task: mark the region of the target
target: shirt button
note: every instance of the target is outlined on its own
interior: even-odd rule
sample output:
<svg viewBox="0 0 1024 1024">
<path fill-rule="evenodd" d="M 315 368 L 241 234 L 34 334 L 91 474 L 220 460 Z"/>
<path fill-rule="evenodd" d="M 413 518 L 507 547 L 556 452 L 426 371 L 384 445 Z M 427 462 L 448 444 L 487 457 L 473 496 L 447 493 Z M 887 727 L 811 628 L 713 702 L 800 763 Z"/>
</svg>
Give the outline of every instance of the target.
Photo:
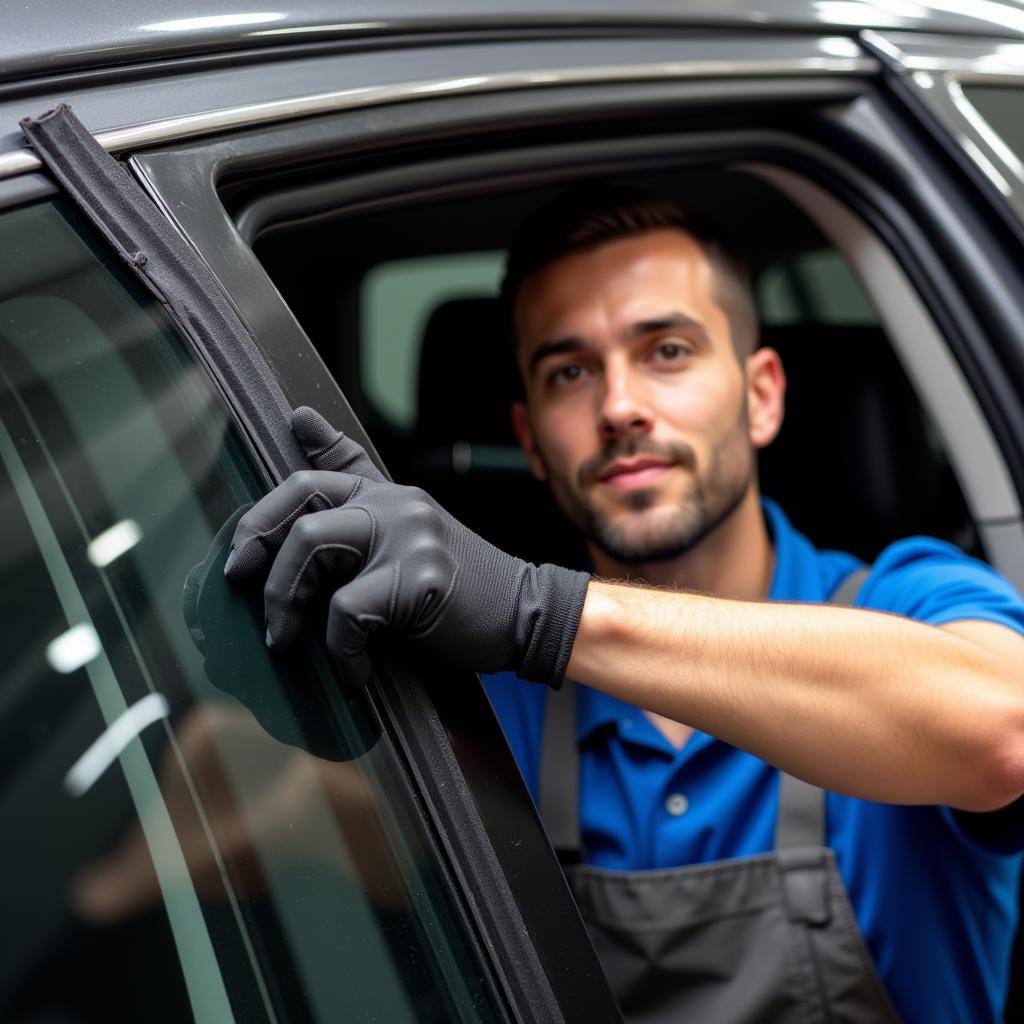
<svg viewBox="0 0 1024 1024">
<path fill-rule="evenodd" d="M 669 795 L 665 802 L 665 806 L 668 813 L 673 816 L 681 816 L 688 810 L 689 802 L 686 796 L 679 793 Z"/>
</svg>

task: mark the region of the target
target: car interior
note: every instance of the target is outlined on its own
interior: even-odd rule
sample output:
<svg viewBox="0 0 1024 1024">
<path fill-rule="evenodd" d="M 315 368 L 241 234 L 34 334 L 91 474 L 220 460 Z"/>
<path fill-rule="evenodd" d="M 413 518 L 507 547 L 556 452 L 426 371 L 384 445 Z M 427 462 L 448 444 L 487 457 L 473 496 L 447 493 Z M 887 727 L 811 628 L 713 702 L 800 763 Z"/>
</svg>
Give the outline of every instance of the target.
<svg viewBox="0 0 1024 1024">
<path fill-rule="evenodd" d="M 559 186 L 406 205 L 369 214 L 345 213 L 267 230 L 255 240 L 255 252 L 331 369 L 396 480 L 422 486 L 461 519 L 496 543 L 529 559 L 578 564 L 583 552 L 542 486 L 532 479 L 514 440 L 508 408 L 518 389 L 510 339 L 497 296 L 503 250 L 528 212 L 559 193 Z M 846 549 L 869 561 L 895 538 L 919 532 L 938 536 L 976 552 L 980 548 L 961 489 L 933 426 L 864 291 L 852 272 L 811 220 L 775 187 L 743 171 L 691 168 L 626 180 L 692 207 L 719 225 L 743 251 L 752 269 L 762 323 L 761 342 L 780 351 L 789 382 L 785 423 L 778 439 L 760 455 L 762 491 L 782 504 L 792 521 L 819 546 Z"/>
<path fill-rule="evenodd" d="M 483 189 L 453 197 L 417 198 L 269 223 L 251 236 L 254 251 L 331 371 L 396 481 L 422 486 L 460 519 L 501 547 L 531 560 L 581 565 L 586 553 L 543 486 L 532 478 L 515 441 L 508 409 L 518 387 L 508 326 L 498 299 L 505 250 L 526 215 L 575 183 L 579 177 L 543 185 Z M 989 464 L 967 479 L 981 449 L 998 454 L 984 428 L 952 452 L 962 413 L 923 393 L 932 382 L 936 351 L 946 349 L 925 311 L 915 331 L 906 310 L 912 289 L 895 264 L 874 267 L 874 281 L 850 256 L 865 239 L 844 237 L 852 228 L 843 213 L 828 231 L 769 176 L 750 173 L 750 166 L 709 163 L 612 179 L 675 199 L 715 223 L 731 238 L 751 268 L 761 325 L 761 342 L 780 352 L 788 380 L 785 421 L 777 439 L 759 455 L 760 487 L 817 546 L 850 551 L 869 563 L 891 542 L 917 533 L 939 537 L 1007 571 L 996 550 L 987 550 L 984 523 L 971 512 L 996 475 Z M 1021 1003 L 1021 977 L 1015 971 L 1007 1020 Z M 885 276 L 899 287 L 886 296 Z M 928 352 L 924 336 L 931 331 L 934 347 Z"/>
</svg>

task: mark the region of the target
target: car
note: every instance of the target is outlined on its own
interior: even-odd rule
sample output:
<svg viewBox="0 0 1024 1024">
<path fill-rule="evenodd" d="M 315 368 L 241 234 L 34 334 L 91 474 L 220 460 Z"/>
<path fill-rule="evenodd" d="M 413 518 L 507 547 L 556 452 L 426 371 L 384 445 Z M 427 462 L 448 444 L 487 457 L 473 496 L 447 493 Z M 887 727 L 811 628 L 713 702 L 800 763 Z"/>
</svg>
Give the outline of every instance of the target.
<svg viewBox="0 0 1024 1024">
<path fill-rule="evenodd" d="M 743 242 L 755 273 L 764 339 L 782 351 L 795 396 L 781 438 L 761 464 L 766 488 L 818 542 L 872 557 L 889 539 L 919 531 L 950 539 L 1024 584 L 1024 6 L 1004 0 L 971 4 L 763 0 L 751 5 L 641 0 L 627 8 L 604 1 L 308 3 L 265 12 L 234 1 L 219 5 L 6 11 L 0 77 L 0 506 L 4 544 L 0 744 L 7 920 L 0 970 L 0 1016 L 6 1021 L 615 1021 L 619 1014 L 523 781 L 480 686 L 396 649 L 379 649 L 366 691 L 346 688 L 312 627 L 293 653 L 267 651 L 259 601 L 221 583 L 226 542 L 239 511 L 306 462 L 289 429 L 290 409 L 309 404 L 366 446 L 395 479 L 422 485 L 471 526 L 521 556 L 573 564 L 580 555 L 515 448 L 505 409 L 516 386 L 498 294 L 504 249 L 526 213 L 576 182 L 612 179 L 652 188 L 708 213 Z M 1018 966 L 1006 1019 L 1024 1012 Z"/>
</svg>

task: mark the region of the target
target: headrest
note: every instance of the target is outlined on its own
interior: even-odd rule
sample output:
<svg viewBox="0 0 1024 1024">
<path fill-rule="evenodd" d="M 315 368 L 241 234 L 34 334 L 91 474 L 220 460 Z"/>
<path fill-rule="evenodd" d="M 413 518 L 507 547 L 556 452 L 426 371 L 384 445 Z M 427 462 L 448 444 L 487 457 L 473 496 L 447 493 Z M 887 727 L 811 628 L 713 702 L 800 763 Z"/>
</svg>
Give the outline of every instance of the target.
<svg viewBox="0 0 1024 1024">
<path fill-rule="evenodd" d="M 435 308 L 425 328 L 420 355 L 416 438 L 418 443 L 449 445 L 462 441 L 478 445 L 516 445 L 507 409 L 517 390 L 517 374 L 506 327 L 500 321 L 498 299 L 490 297 L 469 297 L 445 301 Z"/>
<path fill-rule="evenodd" d="M 449 300 L 436 307 L 426 326 L 421 351 L 418 413 L 411 480 L 425 488 L 458 517 L 503 549 L 535 562 L 551 561 L 578 566 L 583 556 L 581 540 L 563 519 L 546 487 L 530 477 L 512 429 L 508 405 L 519 394 L 517 372 L 496 298 L 476 297 Z"/>
<path fill-rule="evenodd" d="M 881 328 L 839 325 L 793 325 L 763 329 L 762 343 L 779 351 L 788 380 L 785 421 L 777 440 L 760 454 L 762 492 L 778 500 L 796 526 L 820 546 L 844 548 L 869 559 L 889 541 L 916 532 L 928 531 L 935 517 L 934 505 L 947 464 L 940 450 L 929 441 L 924 416 L 914 391 Z"/>
</svg>

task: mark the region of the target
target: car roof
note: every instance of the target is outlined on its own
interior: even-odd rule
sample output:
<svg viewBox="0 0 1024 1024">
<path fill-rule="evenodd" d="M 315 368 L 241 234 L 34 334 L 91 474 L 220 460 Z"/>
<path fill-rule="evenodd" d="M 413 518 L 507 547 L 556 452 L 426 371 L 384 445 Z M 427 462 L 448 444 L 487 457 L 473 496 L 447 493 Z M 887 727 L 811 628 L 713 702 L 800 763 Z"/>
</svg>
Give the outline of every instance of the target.
<svg viewBox="0 0 1024 1024">
<path fill-rule="evenodd" d="M 1008 0 L 904 0 L 636 0 L 625 9 L 620 0 L 418 0 L 295 0 L 263 6 L 250 0 L 218 0 L 214 14 L 209 0 L 181 0 L 170 9 L 159 0 L 113 0 L 105 4 L 84 6 L 68 3 L 9 5 L 5 11 L 0 83 L 71 71 L 169 59 L 207 53 L 415 33 L 513 28 L 590 30 L 613 27 L 657 28 L 720 27 L 730 29 L 851 31 L 867 28 L 1021 38 L 1024 34 L 1024 3 Z"/>
</svg>

